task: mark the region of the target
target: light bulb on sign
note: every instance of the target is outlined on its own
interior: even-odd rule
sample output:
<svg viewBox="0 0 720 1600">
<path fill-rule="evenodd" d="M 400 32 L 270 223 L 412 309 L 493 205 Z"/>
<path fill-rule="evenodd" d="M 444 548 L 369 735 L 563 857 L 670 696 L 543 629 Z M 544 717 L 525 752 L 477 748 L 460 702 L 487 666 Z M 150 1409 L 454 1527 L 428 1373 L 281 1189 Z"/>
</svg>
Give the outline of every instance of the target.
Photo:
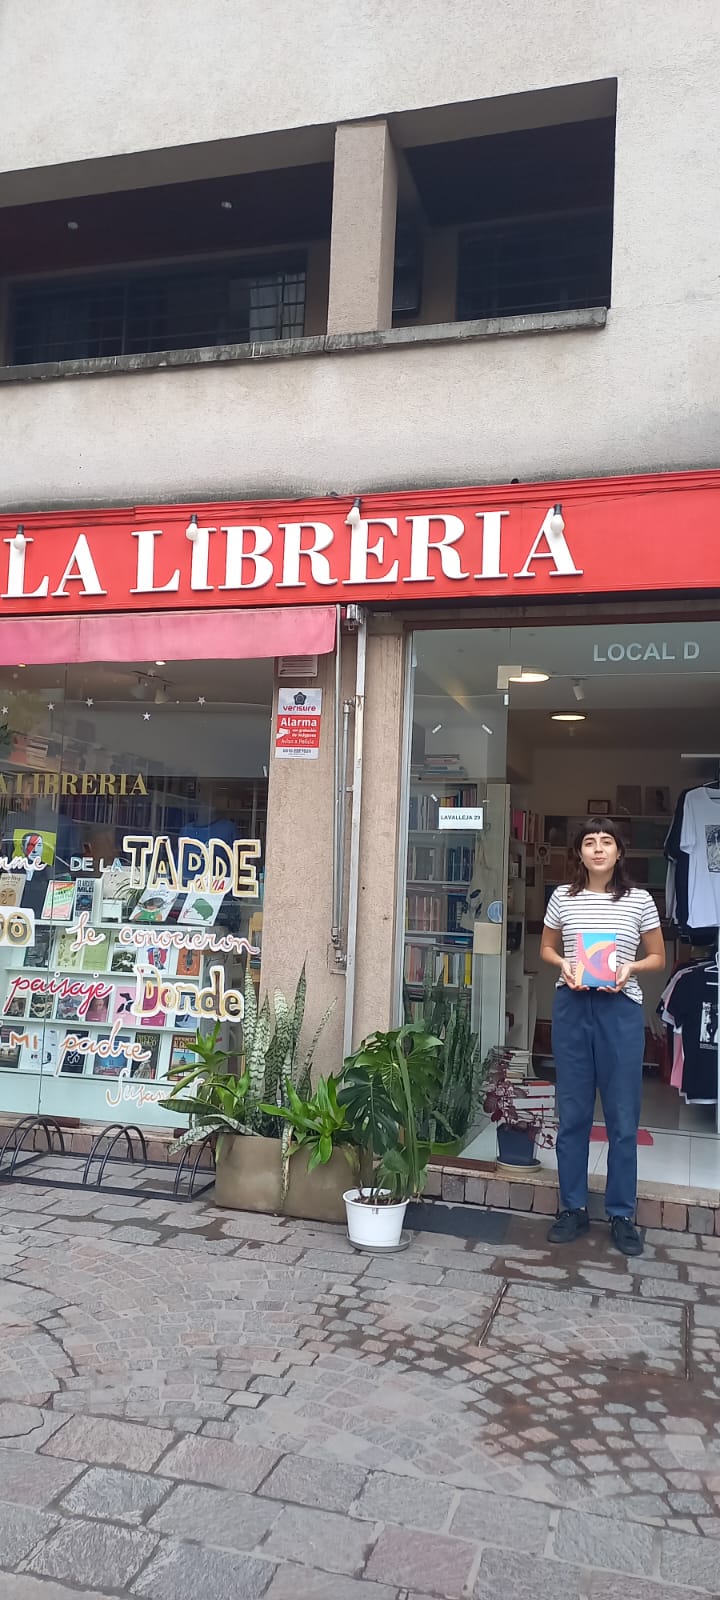
<svg viewBox="0 0 720 1600">
<path fill-rule="evenodd" d="M 551 533 L 559 537 L 563 535 L 565 528 L 565 523 L 562 511 L 562 505 L 557 503 L 554 508 L 549 525 Z"/>
<path fill-rule="evenodd" d="M 199 531 L 197 514 L 193 513 L 190 518 L 186 531 L 186 538 L 191 542 L 196 542 L 199 536 Z"/>
<path fill-rule="evenodd" d="M 361 500 L 358 495 L 354 500 L 352 505 L 345 520 L 347 525 L 353 528 L 357 527 L 360 523 L 362 519 L 361 514 Z"/>
<path fill-rule="evenodd" d="M 24 532 L 24 524 L 18 524 L 16 532 L 11 541 L 13 548 L 21 553 L 25 550 L 28 542 Z"/>
</svg>

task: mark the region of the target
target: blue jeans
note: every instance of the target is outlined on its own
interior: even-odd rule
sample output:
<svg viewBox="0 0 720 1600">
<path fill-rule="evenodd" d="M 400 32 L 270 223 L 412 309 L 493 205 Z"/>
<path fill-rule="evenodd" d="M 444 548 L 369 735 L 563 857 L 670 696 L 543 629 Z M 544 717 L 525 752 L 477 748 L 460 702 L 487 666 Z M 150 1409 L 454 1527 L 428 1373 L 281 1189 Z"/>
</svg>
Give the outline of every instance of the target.
<svg viewBox="0 0 720 1600">
<path fill-rule="evenodd" d="M 575 1210 L 587 1207 L 589 1146 L 597 1089 L 600 1095 L 609 1141 L 606 1201 L 607 1216 L 633 1217 L 636 1209 L 637 1169 L 637 1135 L 641 1110 L 644 1024 L 642 1007 L 624 995 L 591 991 L 575 992 L 564 985 L 556 990 L 553 1014 L 552 1038 L 556 1072 L 558 1121 L 557 1153 L 561 1209 Z"/>
</svg>

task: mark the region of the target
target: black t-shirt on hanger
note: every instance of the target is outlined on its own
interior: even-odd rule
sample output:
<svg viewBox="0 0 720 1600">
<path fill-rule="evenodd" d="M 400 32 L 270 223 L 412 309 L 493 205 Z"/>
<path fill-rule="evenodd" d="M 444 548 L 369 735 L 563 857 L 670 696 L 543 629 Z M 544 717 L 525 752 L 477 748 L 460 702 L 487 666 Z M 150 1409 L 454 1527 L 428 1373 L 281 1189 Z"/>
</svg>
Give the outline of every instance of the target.
<svg viewBox="0 0 720 1600">
<path fill-rule="evenodd" d="M 688 1102 L 715 1103 L 718 1097 L 718 983 L 719 975 L 717 962 L 713 960 L 688 968 L 677 982 L 665 1007 L 666 1014 L 672 1018 L 675 1027 L 682 1030 L 684 1065 L 682 1087 L 682 1093 Z"/>
</svg>

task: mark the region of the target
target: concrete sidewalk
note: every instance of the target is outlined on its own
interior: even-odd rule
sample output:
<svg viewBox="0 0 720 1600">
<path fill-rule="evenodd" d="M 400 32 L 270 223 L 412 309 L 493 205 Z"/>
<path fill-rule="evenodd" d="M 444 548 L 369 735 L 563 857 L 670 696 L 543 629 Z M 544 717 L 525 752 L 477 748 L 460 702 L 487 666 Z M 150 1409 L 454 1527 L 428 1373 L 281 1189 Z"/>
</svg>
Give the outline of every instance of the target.
<svg viewBox="0 0 720 1600">
<path fill-rule="evenodd" d="M 147 1596 L 151 1600 L 253 1600 L 437 1600 L 699 1600 L 720 1590 L 720 1238 L 648 1233 L 645 1257 L 629 1263 L 610 1250 L 604 1226 L 562 1254 L 545 1246 L 545 1220 L 485 1213 L 483 1243 L 432 1232 L 416 1234 L 408 1252 L 382 1261 L 354 1254 L 340 1230 L 139 1197 L 130 1175 L 127 1196 L 109 1197 L 15 1184 L 0 1186 L 0 1600 L 62 1600 L 72 1594 Z"/>
</svg>

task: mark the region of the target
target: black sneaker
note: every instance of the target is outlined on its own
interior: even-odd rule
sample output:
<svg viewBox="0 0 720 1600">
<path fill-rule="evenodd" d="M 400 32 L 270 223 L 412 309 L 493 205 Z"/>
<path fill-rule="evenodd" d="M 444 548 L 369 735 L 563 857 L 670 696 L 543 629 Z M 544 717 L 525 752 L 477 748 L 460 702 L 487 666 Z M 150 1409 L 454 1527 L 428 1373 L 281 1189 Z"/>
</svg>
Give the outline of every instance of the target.
<svg viewBox="0 0 720 1600">
<path fill-rule="evenodd" d="M 626 1217 L 611 1217 L 610 1222 L 610 1229 L 613 1243 L 618 1250 L 626 1256 L 631 1257 L 640 1256 L 643 1252 L 644 1247 L 641 1235 L 631 1219 Z"/>
<path fill-rule="evenodd" d="M 548 1242 L 561 1244 L 568 1243 L 589 1230 L 589 1217 L 586 1209 L 577 1209 L 575 1210 L 564 1210 L 559 1213 L 546 1235 Z"/>
</svg>

